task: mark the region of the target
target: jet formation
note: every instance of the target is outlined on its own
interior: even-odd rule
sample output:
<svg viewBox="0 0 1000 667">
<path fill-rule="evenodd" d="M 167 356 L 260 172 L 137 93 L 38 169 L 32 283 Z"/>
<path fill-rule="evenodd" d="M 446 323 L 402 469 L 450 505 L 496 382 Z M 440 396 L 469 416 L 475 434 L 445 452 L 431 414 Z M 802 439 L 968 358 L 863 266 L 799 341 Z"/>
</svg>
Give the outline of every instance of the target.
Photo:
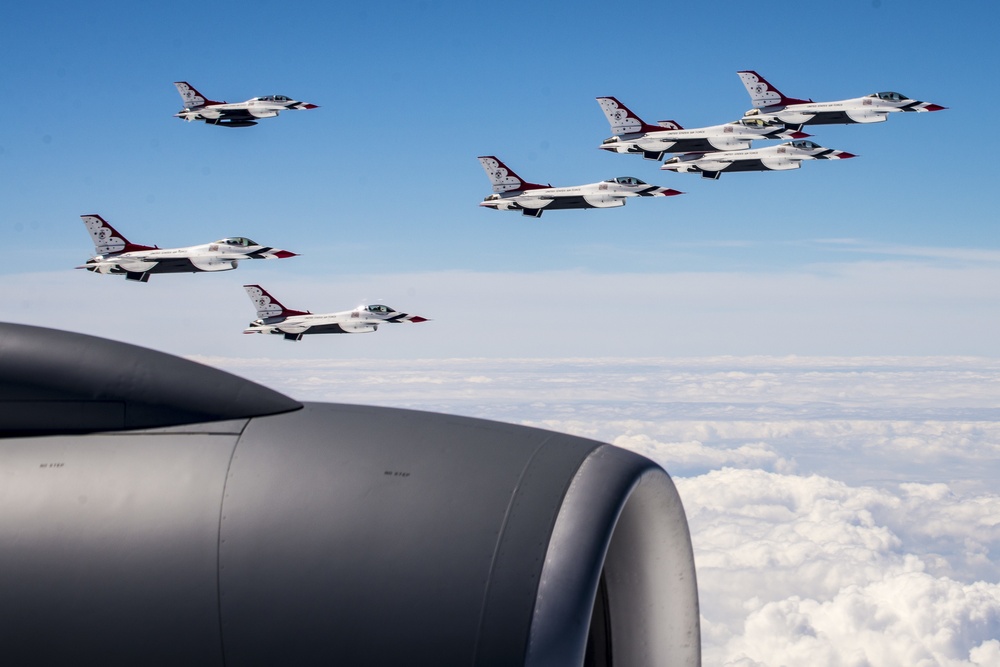
<svg viewBox="0 0 1000 667">
<path fill-rule="evenodd" d="M 208 99 L 187 82 L 174 82 L 184 104 L 184 108 L 174 116 L 187 121 L 203 121 L 207 124 L 228 127 L 247 127 L 255 125 L 259 119 L 279 116 L 280 111 L 291 110 L 305 110 L 318 108 L 318 105 L 297 101 L 283 95 L 270 95 L 253 98 L 244 102 L 234 103 L 221 102 Z"/>
<path fill-rule="evenodd" d="M 685 153 L 674 156 L 664 162 L 660 169 L 680 173 L 687 172 L 700 173 L 705 178 L 718 179 L 722 172 L 767 171 L 776 171 L 798 169 L 805 160 L 833 160 L 854 158 L 853 154 L 843 151 L 825 148 L 809 140 L 797 140 L 763 148 L 736 151 L 722 151 L 706 153 Z"/>
<path fill-rule="evenodd" d="M 244 334 L 258 333 L 283 335 L 285 340 L 299 341 L 305 334 L 347 334 L 375 332 L 381 324 L 410 322 L 415 323 L 426 322 L 427 318 L 400 312 L 382 304 L 360 305 L 352 310 L 325 314 L 314 314 L 310 312 L 288 309 L 259 285 L 243 285 L 256 310 L 258 318 L 249 324 Z"/>
<path fill-rule="evenodd" d="M 775 120 L 756 118 L 745 118 L 725 124 L 700 128 L 686 129 L 674 120 L 659 121 L 655 126 L 645 122 L 614 97 L 598 97 L 598 101 L 611 126 L 613 136 L 603 141 L 600 148 L 607 151 L 624 154 L 639 154 L 646 159 L 662 161 L 665 153 L 726 151 L 750 149 L 752 141 L 763 139 L 802 139 L 811 135 L 787 129 L 785 125 Z"/>
<path fill-rule="evenodd" d="M 752 69 L 737 72 L 754 106 L 736 121 L 705 127 L 685 128 L 673 119 L 650 125 L 613 96 L 596 97 L 613 133 L 598 146 L 604 151 L 662 162 L 661 170 L 682 173 L 700 173 L 704 178 L 718 179 L 723 172 L 798 170 L 804 161 L 849 159 L 856 156 L 846 151 L 828 148 L 808 140 L 803 127 L 837 124 L 866 124 L 884 122 L 891 113 L 940 111 L 946 108 L 889 91 L 840 101 L 820 102 L 788 97 Z M 94 241 L 95 255 L 78 268 L 101 274 L 124 275 L 128 281 L 147 282 L 153 273 L 217 272 L 236 269 L 246 259 L 279 259 L 293 257 L 296 253 L 262 245 L 245 237 L 229 237 L 201 245 L 168 249 L 131 243 L 98 214 L 80 216 Z M 479 205 L 493 210 L 516 211 L 538 219 L 545 210 L 616 208 L 637 197 L 668 197 L 684 193 L 674 189 L 651 184 L 630 175 L 582 185 L 563 187 L 525 181 L 494 155 L 478 158 L 494 190 Z M 381 323 L 424 322 L 427 318 L 400 312 L 382 304 L 362 305 L 347 311 L 323 314 L 287 309 L 259 285 L 244 285 L 259 315 L 243 332 L 277 334 L 296 342 L 305 334 L 374 332 Z M 314 109 L 318 106 L 279 95 L 258 96 L 244 102 L 230 103 L 208 99 L 187 82 L 173 82 L 185 105 L 174 117 L 226 127 L 255 126 L 259 119 L 278 116 L 282 111 Z M 754 148 L 754 141 L 782 140 L 776 145 Z"/>
<path fill-rule="evenodd" d="M 230 237 L 202 245 L 168 249 L 132 243 L 99 215 L 93 214 L 81 217 L 95 245 L 95 256 L 78 268 L 101 274 L 123 275 L 129 281 L 148 282 L 150 274 L 216 272 L 236 269 L 240 261 L 251 259 L 282 259 L 296 256 L 296 253 L 259 244 L 245 237 Z"/>
<path fill-rule="evenodd" d="M 707 127 L 685 128 L 674 120 L 662 120 L 653 125 L 645 121 L 615 97 L 603 96 L 596 99 L 610 126 L 612 135 L 601 143 L 600 150 L 623 155 L 635 155 L 662 163 L 660 169 L 680 173 L 700 173 L 704 178 L 717 180 L 723 172 L 780 171 L 799 169 L 805 160 L 841 160 L 857 157 L 852 152 L 824 147 L 808 139 L 811 135 L 802 131 L 805 125 L 873 123 L 885 121 L 890 113 L 939 111 L 946 108 L 932 103 L 914 100 L 896 92 L 881 92 L 858 98 L 822 103 L 787 97 L 754 70 L 744 70 L 737 73 L 751 97 L 754 108 L 735 121 Z M 493 155 L 478 158 L 493 185 L 493 194 L 486 197 L 480 206 L 501 210 L 521 210 L 523 214 L 539 218 L 544 209 L 607 208 L 623 206 L 627 197 L 680 195 L 679 191 L 648 184 L 633 177 L 621 177 L 589 185 L 561 188 L 525 182 Z M 754 141 L 785 140 L 780 144 L 754 148 Z"/>
</svg>

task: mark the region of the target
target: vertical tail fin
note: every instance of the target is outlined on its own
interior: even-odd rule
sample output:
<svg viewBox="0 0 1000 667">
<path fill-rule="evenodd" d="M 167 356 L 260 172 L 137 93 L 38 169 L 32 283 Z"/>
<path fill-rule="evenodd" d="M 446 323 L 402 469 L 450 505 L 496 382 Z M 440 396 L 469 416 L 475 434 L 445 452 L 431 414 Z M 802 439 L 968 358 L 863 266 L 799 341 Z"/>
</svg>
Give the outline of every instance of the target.
<svg viewBox="0 0 1000 667">
<path fill-rule="evenodd" d="M 609 122 L 614 135 L 619 136 L 632 133 L 638 133 L 663 130 L 664 128 L 649 125 L 614 97 L 600 97 L 596 98 Z"/>
<path fill-rule="evenodd" d="M 279 302 L 271 295 L 259 285 L 244 285 L 245 290 L 253 303 L 256 309 L 258 317 L 262 319 L 311 314 L 309 311 L 300 311 L 288 309 Z"/>
<path fill-rule="evenodd" d="M 739 71 L 738 75 L 745 86 L 755 108 L 760 108 L 808 103 L 812 101 L 787 97 L 760 75 L 754 71 Z"/>
<path fill-rule="evenodd" d="M 495 156 L 479 156 L 479 160 L 492 184 L 494 193 L 499 193 L 551 187 L 552 186 L 526 182 Z"/>
<path fill-rule="evenodd" d="M 224 102 L 210 100 L 204 96 L 188 83 L 183 81 L 174 83 L 182 99 L 186 109 L 191 109 L 208 105 L 223 104 Z"/>
<path fill-rule="evenodd" d="M 95 255 L 119 254 L 125 252 L 156 249 L 156 246 L 147 246 L 130 243 L 127 239 L 99 215 L 93 214 L 80 216 L 92 238 L 95 248 Z"/>
</svg>

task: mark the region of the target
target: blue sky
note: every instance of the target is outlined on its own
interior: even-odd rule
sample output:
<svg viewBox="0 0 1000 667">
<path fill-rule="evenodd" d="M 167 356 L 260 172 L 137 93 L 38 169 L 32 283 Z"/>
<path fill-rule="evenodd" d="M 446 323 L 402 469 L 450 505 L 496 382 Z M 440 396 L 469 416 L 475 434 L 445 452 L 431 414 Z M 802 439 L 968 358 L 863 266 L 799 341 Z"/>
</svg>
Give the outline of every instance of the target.
<svg viewBox="0 0 1000 667">
<path fill-rule="evenodd" d="M 754 3 L 264 3 L 239 6 L 186 1 L 167 3 L 14 3 L 0 24 L 7 104 L 0 105 L 0 227 L 8 242 L 0 274 L 5 320 L 83 331 L 193 357 L 302 398 L 403 406 L 513 421 L 598 438 L 651 456 L 675 475 L 691 523 L 699 574 L 706 665 L 873 664 L 995 665 L 1000 658 L 1000 583 L 996 582 L 1000 497 L 996 494 L 1000 336 L 1000 250 L 998 169 L 996 4 L 877 0 L 781 5 Z M 725 175 L 718 181 L 657 171 L 656 164 L 596 149 L 610 131 L 594 97 L 613 94 L 647 120 L 674 119 L 689 127 L 731 122 L 750 106 L 736 71 L 756 69 L 787 94 L 823 102 L 890 90 L 949 107 L 944 113 L 895 115 L 881 125 L 818 128 L 813 140 L 860 156 L 857 160 L 809 164 L 793 172 Z M 215 274 L 156 276 L 145 286 L 72 270 L 93 252 L 79 215 L 99 212 L 133 241 L 172 248 L 241 234 L 303 255 Z M 528 180 L 569 186 L 626 174 L 688 193 L 609 210 L 550 212 L 539 220 L 477 207 L 490 188 L 476 156 L 494 153 Z M 260 283 L 290 307 L 328 313 L 373 300 L 433 319 L 427 324 L 383 327 L 373 336 L 316 336 L 296 344 L 239 334 L 253 314 L 243 283 Z M 277 92 L 321 106 L 240 130 L 181 123 L 175 80 L 186 80 L 210 97 L 232 101 Z"/>
<path fill-rule="evenodd" d="M 226 5 L 186 2 L 141 7 L 120 3 L 23 3 L 9 9 L 0 31 L 8 90 L 19 102 L 0 109 L 0 188 L 4 227 L 12 244 L 0 276 L 5 285 L 23 285 L 9 318 L 54 326 L 67 314 L 80 329 L 190 354 L 253 349 L 231 339 L 252 313 L 240 302 L 238 320 L 215 331 L 219 304 L 242 300 L 241 283 L 258 281 L 294 307 L 333 312 L 376 298 L 405 311 L 433 307 L 441 347 L 402 351 L 404 355 L 444 355 L 454 319 L 502 310 L 506 322 L 535 318 L 532 290 L 505 295 L 502 277 L 451 310 L 413 276 L 454 272 L 545 277 L 550 272 L 633 276 L 645 286 L 686 281 L 767 274 L 790 285 L 864 267 L 892 266 L 904 271 L 951 271 L 956 291 L 938 299 L 947 313 L 916 304 L 933 328 L 954 313 L 993 312 L 992 292 L 962 308 L 981 273 L 1000 269 L 995 156 L 999 142 L 987 119 L 1000 100 L 992 75 L 1000 63 L 991 32 L 1000 11 L 986 3 L 957 13 L 941 3 L 876 1 L 795 10 L 690 2 L 616 8 L 595 1 L 570 5 L 434 3 L 249 5 L 236 12 Z M 594 97 L 614 94 L 649 121 L 668 117 L 691 127 L 735 120 L 750 106 L 738 69 L 757 69 L 789 95 L 830 101 L 889 89 L 950 107 L 943 113 L 897 116 L 878 126 L 832 126 L 814 130 L 816 142 L 861 155 L 855 161 L 808 164 L 796 172 L 728 175 L 716 182 L 657 170 L 655 163 L 596 150 L 610 131 Z M 172 248 L 237 234 L 302 253 L 301 258 L 209 276 L 159 277 L 169 288 L 119 293 L 111 278 L 64 273 L 90 256 L 91 246 L 78 215 L 99 212 L 133 241 Z M 548 213 L 541 221 L 476 206 L 490 187 L 475 157 L 494 153 L 528 180 L 573 185 L 625 174 L 686 191 L 682 197 L 632 202 L 623 209 Z M 241 130 L 182 123 L 174 80 L 187 80 L 211 98 L 235 101 L 278 92 L 322 106 Z M 886 345 L 823 347 L 804 338 L 788 349 L 748 346 L 742 333 L 712 347 L 682 346 L 677 353 L 874 353 Z M 73 303 L 113 303 L 81 314 L 44 307 L 26 291 L 49 280 L 21 276 L 61 271 L 60 294 Z M 171 290 L 189 316 L 207 318 L 200 343 L 177 345 L 168 330 L 177 311 L 154 310 Z M 573 295 L 589 313 L 653 307 L 644 291 L 624 283 L 620 297 L 605 301 Z M 913 348 L 916 353 L 997 353 L 989 344 L 941 335 Z M 719 330 L 739 331 L 750 326 L 739 303 L 719 303 Z M 800 306 L 775 293 L 772 302 L 793 318 Z M 124 313 L 138 313 L 151 325 L 146 332 Z M 396 274 L 411 276 L 392 290 L 383 285 Z M 967 330 L 989 328 L 994 320 L 978 318 Z M 538 292 L 549 302 L 559 297 L 555 287 Z M 542 335 L 528 330 L 523 352 Z M 856 298 L 845 286 L 838 302 Z M 596 346 L 582 354 L 614 353 Z"/>
</svg>

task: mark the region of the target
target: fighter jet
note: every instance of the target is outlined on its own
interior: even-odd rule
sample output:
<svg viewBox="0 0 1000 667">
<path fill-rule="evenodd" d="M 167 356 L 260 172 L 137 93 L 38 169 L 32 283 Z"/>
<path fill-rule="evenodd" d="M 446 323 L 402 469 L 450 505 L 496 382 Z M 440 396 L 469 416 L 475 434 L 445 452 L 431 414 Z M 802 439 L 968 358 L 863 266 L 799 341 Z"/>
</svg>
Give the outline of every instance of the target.
<svg viewBox="0 0 1000 667">
<path fill-rule="evenodd" d="M 161 249 L 157 246 L 138 245 L 130 242 L 98 214 L 80 216 L 95 243 L 95 256 L 77 268 L 103 274 L 125 275 L 126 280 L 148 282 L 150 275 L 156 273 L 189 273 L 223 271 L 236 269 L 239 261 L 250 259 L 280 259 L 297 256 L 291 252 L 261 245 L 245 237 L 229 237 L 208 244 L 172 249 Z"/>
<path fill-rule="evenodd" d="M 259 333 L 283 335 L 285 340 L 299 341 L 306 334 L 334 334 L 375 332 L 380 324 L 408 322 L 418 323 L 428 321 L 427 318 L 399 312 L 385 305 L 360 305 L 352 310 L 326 314 L 313 314 L 309 311 L 292 310 L 285 307 L 259 285 L 243 285 L 257 311 L 258 319 L 250 323 L 248 328 L 244 330 L 245 334 Z"/>
<path fill-rule="evenodd" d="M 836 159 L 848 159 L 856 156 L 848 152 L 825 148 L 807 140 L 797 140 L 768 147 L 743 151 L 731 151 L 707 153 L 692 153 L 675 156 L 664 163 L 660 169 L 678 172 L 700 172 L 703 178 L 718 179 L 722 172 L 784 170 L 799 169 L 803 160 Z"/>
<path fill-rule="evenodd" d="M 614 136 L 602 141 L 601 149 L 611 152 L 626 154 L 638 154 L 647 159 L 661 161 L 665 153 L 702 152 L 750 149 L 752 140 L 777 139 L 802 139 L 811 135 L 787 129 L 780 121 L 761 118 L 745 118 L 721 125 L 690 129 L 684 129 L 674 120 L 659 121 L 657 125 L 649 125 L 614 97 L 597 97 L 598 101 L 611 126 Z"/>
<path fill-rule="evenodd" d="M 257 97 L 238 103 L 229 103 L 210 100 L 197 91 L 194 87 L 186 82 L 174 82 L 186 108 L 174 115 L 187 121 L 203 121 L 208 124 L 229 127 L 246 127 L 256 125 L 257 119 L 275 117 L 282 111 L 290 109 L 316 109 L 317 105 L 297 101 L 283 95 L 272 95 Z"/>
<path fill-rule="evenodd" d="M 805 125 L 871 123 L 884 122 L 891 112 L 931 112 L 946 109 L 940 105 L 913 100 L 897 92 L 878 92 L 867 96 L 839 101 L 818 103 L 808 100 L 787 97 L 755 71 L 739 71 L 739 75 L 751 98 L 754 108 L 746 112 L 745 117 L 777 120 L 794 129 L 799 129 Z"/>
<path fill-rule="evenodd" d="M 499 210 L 520 210 L 522 214 L 538 218 L 544 210 L 603 208 L 624 206 L 626 199 L 632 197 L 670 196 L 684 194 L 676 190 L 650 185 L 634 177 L 616 177 L 599 183 L 559 188 L 524 181 L 495 156 L 480 156 L 479 159 L 493 186 L 493 194 L 489 195 L 478 205 Z"/>
</svg>

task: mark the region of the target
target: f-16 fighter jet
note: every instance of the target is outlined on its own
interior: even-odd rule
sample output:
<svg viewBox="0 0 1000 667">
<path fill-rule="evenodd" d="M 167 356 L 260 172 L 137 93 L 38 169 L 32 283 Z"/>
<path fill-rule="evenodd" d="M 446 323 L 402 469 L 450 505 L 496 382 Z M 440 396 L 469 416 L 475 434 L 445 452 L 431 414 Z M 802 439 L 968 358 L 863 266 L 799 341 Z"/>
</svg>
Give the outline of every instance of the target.
<svg viewBox="0 0 1000 667">
<path fill-rule="evenodd" d="M 278 116 L 279 112 L 290 109 L 316 109 L 317 105 L 297 101 L 282 95 L 273 95 L 256 97 L 244 102 L 230 103 L 209 100 L 186 82 L 174 82 L 186 108 L 174 115 L 187 121 L 203 121 L 208 124 L 229 127 L 246 127 L 256 125 L 258 119 Z"/>
<path fill-rule="evenodd" d="M 669 196 L 683 194 L 676 190 L 650 185 L 634 177 L 616 177 L 599 183 L 559 188 L 524 181 L 495 156 L 480 156 L 480 161 L 493 186 L 493 194 L 486 197 L 480 206 L 501 210 L 520 210 L 522 214 L 538 218 L 544 210 L 607 208 L 624 206 L 627 198 L 640 197 Z"/>
<path fill-rule="evenodd" d="M 692 153 L 675 156 L 664 163 L 660 169 L 678 172 L 700 172 L 703 178 L 718 179 L 722 172 L 782 170 L 799 169 L 803 160 L 836 159 L 849 159 L 857 156 L 847 152 L 825 148 L 807 140 L 798 140 L 768 147 L 743 151 L 731 151 L 707 153 Z"/>
<path fill-rule="evenodd" d="M 623 154 L 638 154 L 647 159 L 661 161 L 666 153 L 703 152 L 750 149 L 752 140 L 777 139 L 802 139 L 811 135 L 788 129 L 779 121 L 760 118 L 746 118 L 726 124 L 700 128 L 684 129 L 674 120 L 659 121 L 657 125 L 649 125 L 614 97 L 597 97 L 598 101 L 611 126 L 613 136 L 603 141 L 600 149 Z"/>
<path fill-rule="evenodd" d="M 130 242 L 100 216 L 95 214 L 81 216 L 94 242 L 96 256 L 88 260 L 86 265 L 75 267 L 103 274 L 124 274 L 127 280 L 148 282 L 150 275 L 156 273 L 188 273 L 222 271 L 236 269 L 239 261 L 250 259 L 280 259 L 297 256 L 291 252 L 261 245 L 245 237 L 230 237 L 208 244 L 172 249 L 161 249 L 157 246 L 136 245 Z"/>
<path fill-rule="evenodd" d="M 259 285 L 244 285 L 245 290 L 256 308 L 258 319 L 250 323 L 244 333 L 280 334 L 287 340 L 299 341 L 306 334 L 334 334 L 375 332 L 380 324 L 408 322 L 418 323 L 428 321 L 427 318 L 399 312 L 385 305 L 360 305 L 353 310 L 326 314 L 313 314 L 308 311 L 291 310 L 285 307 Z"/>
<path fill-rule="evenodd" d="M 745 117 L 768 119 L 775 119 L 798 130 L 805 125 L 871 123 L 884 122 L 891 112 L 931 112 L 946 109 L 940 105 L 913 100 L 899 93 L 890 91 L 874 93 L 868 96 L 838 101 L 816 103 L 812 101 L 787 97 L 755 71 L 741 71 L 737 73 L 750 95 L 754 109 L 746 112 Z"/>
</svg>

